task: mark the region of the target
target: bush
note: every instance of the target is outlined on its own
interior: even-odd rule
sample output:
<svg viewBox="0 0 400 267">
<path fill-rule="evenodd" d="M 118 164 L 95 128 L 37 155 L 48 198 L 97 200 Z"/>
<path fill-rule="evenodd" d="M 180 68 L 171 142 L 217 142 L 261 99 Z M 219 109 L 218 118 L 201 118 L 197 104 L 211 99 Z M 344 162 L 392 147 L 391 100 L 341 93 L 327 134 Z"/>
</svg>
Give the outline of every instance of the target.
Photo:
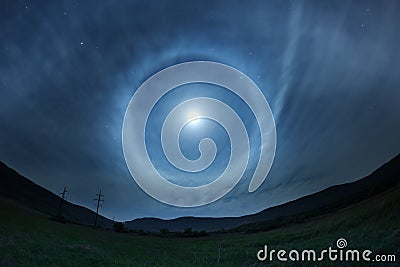
<svg viewBox="0 0 400 267">
<path fill-rule="evenodd" d="M 123 233 L 127 233 L 128 231 L 128 229 L 126 228 L 124 223 L 120 222 L 116 222 L 113 224 L 113 228 L 115 232 Z"/>
<path fill-rule="evenodd" d="M 161 234 L 165 235 L 169 233 L 169 230 L 166 228 L 161 228 L 160 231 Z"/>
<path fill-rule="evenodd" d="M 185 230 L 184 228 L 183 236 L 186 237 L 201 237 L 208 236 L 208 233 L 205 231 L 204 230 L 199 232 L 200 231 L 193 231 L 192 228 L 186 228 Z"/>
<path fill-rule="evenodd" d="M 205 231 L 203 230 L 199 232 L 199 236 L 201 237 L 208 236 L 208 233 Z"/>
</svg>

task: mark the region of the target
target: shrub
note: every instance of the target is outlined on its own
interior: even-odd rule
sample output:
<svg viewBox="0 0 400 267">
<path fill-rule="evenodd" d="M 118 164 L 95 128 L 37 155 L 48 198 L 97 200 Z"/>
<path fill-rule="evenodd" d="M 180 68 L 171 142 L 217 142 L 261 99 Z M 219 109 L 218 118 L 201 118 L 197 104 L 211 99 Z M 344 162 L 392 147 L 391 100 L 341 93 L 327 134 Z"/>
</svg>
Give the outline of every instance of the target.
<svg viewBox="0 0 400 267">
<path fill-rule="evenodd" d="M 199 232 L 199 236 L 201 237 L 208 236 L 208 233 L 205 231 L 203 230 Z"/>
<path fill-rule="evenodd" d="M 165 228 L 161 228 L 160 231 L 161 234 L 165 235 L 169 233 L 169 229 Z"/>
<path fill-rule="evenodd" d="M 128 229 L 126 228 L 124 223 L 120 222 L 116 222 L 113 224 L 113 228 L 115 232 L 123 233 L 127 233 L 128 231 Z"/>
</svg>

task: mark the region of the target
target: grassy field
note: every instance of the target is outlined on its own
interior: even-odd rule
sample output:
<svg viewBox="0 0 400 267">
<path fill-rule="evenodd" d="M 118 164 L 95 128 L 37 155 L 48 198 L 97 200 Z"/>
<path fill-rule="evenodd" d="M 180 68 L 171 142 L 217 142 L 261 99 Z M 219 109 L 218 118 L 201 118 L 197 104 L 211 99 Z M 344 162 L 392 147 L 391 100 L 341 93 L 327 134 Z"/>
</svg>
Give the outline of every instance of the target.
<svg viewBox="0 0 400 267">
<path fill-rule="evenodd" d="M 301 250 L 306 249 L 323 250 L 329 247 L 336 248 L 336 239 L 343 237 L 348 241 L 348 249 L 372 250 L 374 254 L 395 254 L 397 263 L 370 263 L 366 266 L 399 266 L 400 232 L 400 186 L 368 200 L 339 211 L 313 219 L 307 222 L 288 226 L 266 232 L 247 234 L 234 233 L 197 238 L 144 236 L 127 233 L 115 233 L 111 231 L 70 224 L 65 225 L 50 221 L 48 217 L 23 208 L 4 199 L 0 199 L 0 266 L 193 266 L 283 266 L 278 260 L 261 262 L 257 260 L 256 254 L 266 243 L 269 249 Z M 367 263 L 329 262 L 290 262 L 283 265 L 310 266 L 363 266 Z"/>
</svg>

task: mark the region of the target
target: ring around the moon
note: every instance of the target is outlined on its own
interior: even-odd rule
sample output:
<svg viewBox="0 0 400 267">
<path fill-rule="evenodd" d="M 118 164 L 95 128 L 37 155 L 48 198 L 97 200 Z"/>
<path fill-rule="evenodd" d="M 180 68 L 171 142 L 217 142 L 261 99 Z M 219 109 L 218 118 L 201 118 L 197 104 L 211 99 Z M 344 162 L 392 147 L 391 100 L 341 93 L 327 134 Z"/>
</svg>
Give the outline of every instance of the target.
<svg viewBox="0 0 400 267">
<path fill-rule="evenodd" d="M 173 110 L 167 117 L 168 123 L 164 123 L 162 131 L 162 145 L 168 159 L 173 165 L 186 171 L 191 170 L 195 171 L 205 169 L 215 157 L 215 145 L 211 139 L 203 139 L 200 143 L 199 148 L 202 153 L 211 153 L 210 156 L 195 161 L 191 161 L 185 158 L 182 153 L 175 153 L 171 150 L 179 150 L 179 146 L 176 141 L 184 123 L 184 117 L 171 113 L 182 111 L 188 106 L 207 106 L 197 116 L 212 119 L 224 127 L 231 140 L 231 156 L 225 171 L 216 179 L 208 184 L 195 187 L 187 187 L 174 184 L 165 179 L 152 164 L 148 154 L 145 142 L 145 134 L 146 124 L 150 113 L 155 105 L 167 92 L 181 85 L 193 83 L 205 83 L 214 84 L 228 89 L 244 100 L 251 109 L 257 120 L 261 135 L 261 143 L 260 154 L 256 168 L 248 188 L 249 193 L 258 189 L 268 175 L 274 158 L 276 145 L 276 130 L 273 116 L 270 108 L 262 92 L 252 80 L 241 72 L 229 66 L 220 63 L 205 61 L 194 61 L 175 65 L 162 70 L 152 76 L 139 87 L 133 96 L 127 108 L 124 119 L 122 131 L 122 141 L 124 157 L 130 172 L 135 181 L 147 194 L 161 202 L 175 206 L 184 207 L 194 207 L 208 204 L 221 198 L 233 189 L 240 180 L 248 163 L 250 150 L 248 137 L 245 126 L 238 115 L 226 104 L 216 99 L 203 97 L 193 99 L 186 101 Z M 180 124 L 173 129 L 171 121 Z M 173 155 L 178 155 L 174 159 Z"/>
</svg>

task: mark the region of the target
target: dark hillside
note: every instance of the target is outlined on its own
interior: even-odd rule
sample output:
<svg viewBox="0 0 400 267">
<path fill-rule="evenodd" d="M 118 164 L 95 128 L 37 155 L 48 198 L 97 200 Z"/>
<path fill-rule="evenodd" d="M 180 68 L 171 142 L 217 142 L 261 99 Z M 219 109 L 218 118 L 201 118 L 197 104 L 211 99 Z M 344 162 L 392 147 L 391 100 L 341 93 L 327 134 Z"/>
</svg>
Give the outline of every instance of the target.
<svg viewBox="0 0 400 267">
<path fill-rule="evenodd" d="M 266 209 L 256 214 L 239 217 L 215 218 L 206 218 L 184 217 L 169 220 L 165 220 L 154 218 L 145 218 L 133 220 L 126 223 L 129 229 L 142 229 L 146 231 L 158 231 L 162 228 L 166 228 L 172 231 L 182 231 L 186 228 L 191 228 L 199 231 L 201 230 L 212 231 L 235 228 L 241 225 L 259 222 L 270 221 L 274 223 L 281 220 L 288 221 L 313 217 L 339 209 L 369 198 L 395 186 L 400 182 L 400 155 L 398 155 L 366 177 L 350 183 L 333 186 L 317 193 L 300 198 L 284 204 Z"/>
<path fill-rule="evenodd" d="M 0 162 L 0 196 L 7 198 L 16 202 L 19 204 L 40 212 L 50 216 L 56 215 L 60 201 L 60 197 L 54 194 L 48 190 L 34 183 L 28 179 L 20 175 L 15 171 L 4 164 L 5 163 Z M 64 201 L 62 212 L 67 221 L 81 224 L 90 225 L 94 224 L 95 213 L 87 208 Z M 112 221 L 102 216 L 100 216 L 98 220 L 98 225 L 102 227 L 111 228 L 112 226 Z"/>
</svg>

